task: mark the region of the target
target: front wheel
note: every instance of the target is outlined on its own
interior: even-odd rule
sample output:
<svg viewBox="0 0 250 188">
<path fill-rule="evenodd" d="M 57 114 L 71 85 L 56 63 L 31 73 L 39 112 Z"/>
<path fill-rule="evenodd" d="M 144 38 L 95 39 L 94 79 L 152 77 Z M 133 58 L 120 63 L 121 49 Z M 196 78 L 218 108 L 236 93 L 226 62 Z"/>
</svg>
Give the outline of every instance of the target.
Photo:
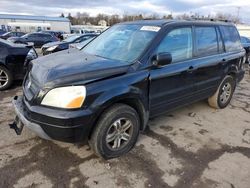
<svg viewBox="0 0 250 188">
<path fill-rule="evenodd" d="M 132 149 L 136 142 L 139 134 L 139 130 L 140 124 L 138 113 L 134 109 L 127 105 L 123 104 L 116 104 L 104 112 L 101 116 L 93 133 L 90 138 L 89 143 L 93 151 L 99 156 L 105 159 L 108 159 L 118 157 L 128 152 Z"/>
<path fill-rule="evenodd" d="M 230 102 L 234 92 L 236 86 L 236 82 L 234 78 L 232 76 L 228 75 L 223 79 L 223 80 L 215 93 L 215 94 L 208 99 L 208 102 L 210 106 L 218 109 L 222 109 L 226 107 Z"/>
<path fill-rule="evenodd" d="M 4 90 L 10 87 L 13 81 L 13 78 L 11 72 L 9 70 L 2 66 L 0 66 L 0 91 Z"/>
</svg>

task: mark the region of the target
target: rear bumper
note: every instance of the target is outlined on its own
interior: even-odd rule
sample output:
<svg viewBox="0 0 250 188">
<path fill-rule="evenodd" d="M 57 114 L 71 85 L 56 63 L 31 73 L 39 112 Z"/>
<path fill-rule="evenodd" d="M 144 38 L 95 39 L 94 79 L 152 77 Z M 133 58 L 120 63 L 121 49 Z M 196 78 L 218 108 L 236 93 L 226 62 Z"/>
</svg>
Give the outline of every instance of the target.
<svg viewBox="0 0 250 188">
<path fill-rule="evenodd" d="M 20 121 L 24 124 L 24 126 L 28 128 L 35 133 L 40 137 L 45 139 L 52 140 L 50 139 L 56 140 L 73 143 L 82 142 L 86 142 L 92 127 L 92 113 L 87 112 L 83 110 L 79 111 L 72 111 L 63 113 L 59 110 L 44 109 L 44 107 L 36 107 L 33 109 L 29 106 L 25 102 L 22 97 L 15 97 L 13 101 L 15 112 Z M 38 112 L 42 112 L 39 114 Z"/>
</svg>

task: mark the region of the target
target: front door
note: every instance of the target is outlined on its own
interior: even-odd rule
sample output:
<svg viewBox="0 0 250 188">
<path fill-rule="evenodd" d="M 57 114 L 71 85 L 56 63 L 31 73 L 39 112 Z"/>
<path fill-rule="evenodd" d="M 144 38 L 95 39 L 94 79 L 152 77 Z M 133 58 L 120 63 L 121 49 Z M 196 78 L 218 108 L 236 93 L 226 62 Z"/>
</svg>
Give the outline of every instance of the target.
<svg viewBox="0 0 250 188">
<path fill-rule="evenodd" d="M 157 115 L 161 113 L 190 102 L 193 101 L 192 95 L 195 91 L 194 92 L 193 71 L 193 50 L 192 27 L 183 27 L 179 28 L 176 28 L 166 33 L 166 35 L 160 43 L 155 52 L 155 54 L 165 52 L 171 53 L 172 57 L 172 63 L 159 68 L 153 68 L 150 72 L 151 83 L 150 86 L 150 102 L 151 116 Z"/>
</svg>

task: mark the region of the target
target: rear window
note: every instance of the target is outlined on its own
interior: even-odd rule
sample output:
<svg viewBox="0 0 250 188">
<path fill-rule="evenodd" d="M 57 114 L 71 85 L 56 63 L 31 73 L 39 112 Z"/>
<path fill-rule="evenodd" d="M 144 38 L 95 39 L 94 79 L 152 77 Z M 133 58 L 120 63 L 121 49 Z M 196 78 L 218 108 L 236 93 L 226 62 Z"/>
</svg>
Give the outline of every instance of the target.
<svg viewBox="0 0 250 188">
<path fill-rule="evenodd" d="M 218 52 L 218 46 L 216 28 L 214 27 L 201 27 L 197 26 L 199 27 L 195 27 L 195 31 L 196 39 L 195 37 L 196 47 L 196 55 L 199 56 L 210 55 L 217 54 Z"/>
<path fill-rule="evenodd" d="M 242 49 L 240 38 L 240 37 L 237 30 L 234 26 L 220 26 L 220 28 L 222 32 L 223 37 L 225 45 L 225 48 L 227 52 L 237 51 Z"/>
</svg>

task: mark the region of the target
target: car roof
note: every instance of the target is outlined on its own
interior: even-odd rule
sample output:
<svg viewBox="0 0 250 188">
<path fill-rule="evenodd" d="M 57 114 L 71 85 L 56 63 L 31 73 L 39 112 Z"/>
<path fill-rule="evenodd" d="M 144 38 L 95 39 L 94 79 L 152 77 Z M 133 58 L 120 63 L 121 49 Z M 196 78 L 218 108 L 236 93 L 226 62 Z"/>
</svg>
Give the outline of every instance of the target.
<svg viewBox="0 0 250 188">
<path fill-rule="evenodd" d="M 184 20 L 166 19 L 161 19 L 157 20 L 142 20 L 126 22 L 120 23 L 122 24 L 126 24 L 143 25 L 156 26 L 160 26 L 160 27 L 164 26 L 168 24 L 174 23 L 179 24 L 188 24 L 186 23 L 193 25 L 197 24 L 208 25 L 228 25 L 232 26 L 233 24 L 232 22 L 226 21 L 216 21 L 210 20 L 212 21 L 206 20 Z"/>
<path fill-rule="evenodd" d="M 34 32 L 32 33 L 28 33 L 31 34 L 35 34 L 44 35 L 48 35 L 53 36 L 49 33 L 38 32 Z"/>
</svg>

